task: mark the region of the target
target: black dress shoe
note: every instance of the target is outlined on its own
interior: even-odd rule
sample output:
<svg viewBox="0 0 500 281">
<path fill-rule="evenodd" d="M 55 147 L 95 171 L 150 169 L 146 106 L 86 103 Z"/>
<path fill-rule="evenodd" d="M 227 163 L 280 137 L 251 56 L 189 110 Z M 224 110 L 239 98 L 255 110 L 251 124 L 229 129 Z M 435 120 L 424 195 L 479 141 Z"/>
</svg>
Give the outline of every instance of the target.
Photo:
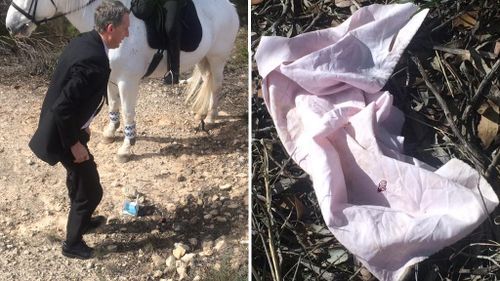
<svg viewBox="0 0 500 281">
<path fill-rule="evenodd" d="M 70 246 L 68 246 L 66 242 L 63 242 L 62 250 L 62 254 L 65 256 L 70 258 L 87 259 L 91 258 L 93 253 L 93 249 L 89 247 L 88 247 L 84 241 L 80 241 L 75 244 Z"/>
<path fill-rule="evenodd" d="M 86 231 L 85 229 L 84 234 L 91 233 L 93 232 L 100 227 L 105 224 L 106 220 L 106 217 L 102 216 L 94 216 L 96 217 L 92 217 L 88 225 Z"/>
<path fill-rule="evenodd" d="M 165 85 L 170 85 L 179 84 L 179 74 L 173 71 L 170 71 L 164 78 L 163 80 Z"/>
</svg>

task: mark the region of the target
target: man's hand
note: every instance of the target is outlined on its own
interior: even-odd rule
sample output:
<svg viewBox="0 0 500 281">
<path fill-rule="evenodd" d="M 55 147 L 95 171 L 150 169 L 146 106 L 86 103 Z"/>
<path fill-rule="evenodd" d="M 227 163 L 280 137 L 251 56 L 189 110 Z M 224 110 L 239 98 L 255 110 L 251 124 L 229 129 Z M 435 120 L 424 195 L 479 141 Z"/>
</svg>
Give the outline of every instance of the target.
<svg viewBox="0 0 500 281">
<path fill-rule="evenodd" d="M 78 141 L 78 142 L 73 145 L 70 149 L 74 157 L 75 158 L 74 163 L 81 163 L 85 161 L 89 160 L 89 154 L 87 149 Z"/>
</svg>

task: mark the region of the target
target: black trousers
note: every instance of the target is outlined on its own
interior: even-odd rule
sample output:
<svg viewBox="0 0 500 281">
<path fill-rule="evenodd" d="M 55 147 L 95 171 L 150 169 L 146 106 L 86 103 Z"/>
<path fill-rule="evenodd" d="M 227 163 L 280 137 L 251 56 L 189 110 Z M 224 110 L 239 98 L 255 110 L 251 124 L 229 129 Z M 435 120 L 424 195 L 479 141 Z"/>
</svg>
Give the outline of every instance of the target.
<svg viewBox="0 0 500 281">
<path fill-rule="evenodd" d="M 168 60 L 169 66 L 169 70 L 178 75 L 179 74 L 180 60 L 180 29 L 179 16 L 182 5 L 178 0 L 168 0 L 164 3 L 164 7 L 166 11 L 165 26 L 168 38 L 168 47 L 167 52 L 169 56 Z"/>
<path fill-rule="evenodd" d="M 102 198 L 103 194 L 96 163 L 94 161 L 94 157 L 89 153 L 89 160 L 79 163 L 74 163 L 72 154 L 68 151 L 64 156 L 61 162 L 67 171 L 67 176 L 66 183 L 70 200 L 70 209 L 68 217 L 66 239 L 66 243 L 71 246 L 82 240 L 82 237 L 89 224 L 92 215 Z M 88 149 L 86 145 L 86 141 L 83 143 L 81 138 L 81 142 Z"/>
</svg>

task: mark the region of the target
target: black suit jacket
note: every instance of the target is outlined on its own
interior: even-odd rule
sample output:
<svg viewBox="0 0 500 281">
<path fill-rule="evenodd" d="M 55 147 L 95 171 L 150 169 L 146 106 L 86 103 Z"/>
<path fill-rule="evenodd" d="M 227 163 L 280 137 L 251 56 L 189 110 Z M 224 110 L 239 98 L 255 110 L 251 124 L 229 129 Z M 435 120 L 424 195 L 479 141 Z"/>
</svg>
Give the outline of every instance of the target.
<svg viewBox="0 0 500 281">
<path fill-rule="evenodd" d="M 106 54 L 102 40 L 96 30 L 81 34 L 72 40 L 64 50 L 58 62 L 45 98 L 42 107 L 38 127 L 31 140 L 29 146 L 38 158 L 54 166 L 61 158 L 63 154 L 67 154 L 71 146 L 83 138 L 81 127 L 99 110 L 106 95 L 106 88 L 110 72 L 109 61 Z"/>
</svg>

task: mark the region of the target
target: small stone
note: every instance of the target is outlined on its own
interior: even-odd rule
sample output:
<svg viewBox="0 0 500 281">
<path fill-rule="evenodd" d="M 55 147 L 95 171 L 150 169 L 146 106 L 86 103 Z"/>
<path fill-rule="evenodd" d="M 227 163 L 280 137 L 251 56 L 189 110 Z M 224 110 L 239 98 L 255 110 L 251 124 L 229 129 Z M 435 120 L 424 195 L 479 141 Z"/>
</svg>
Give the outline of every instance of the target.
<svg viewBox="0 0 500 281">
<path fill-rule="evenodd" d="M 91 269 L 94 265 L 92 262 L 88 262 L 86 265 L 87 270 L 88 269 Z"/>
<path fill-rule="evenodd" d="M 214 248 L 216 251 L 220 251 L 225 245 L 225 241 L 223 240 L 221 240 L 217 242 Z"/>
<path fill-rule="evenodd" d="M 185 265 L 181 264 L 181 265 L 177 267 L 177 270 L 176 268 L 178 275 L 179 273 L 179 280 L 183 280 L 187 275 L 187 267 Z"/>
<path fill-rule="evenodd" d="M 220 271 L 221 267 L 221 264 L 220 263 L 216 263 L 214 266 L 214 268 L 216 271 Z"/>
<path fill-rule="evenodd" d="M 200 281 L 201 279 L 202 278 L 198 275 L 196 275 L 193 279 L 193 281 Z"/>
<path fill-rule="evenodd" d="M 105 248 L 109 251 L 115 251 L 117 249 L 117 245 L 111 244 L 109 245 Z"/>
<path fill-rule="evenodd" d="M 106 225 L 115 224 L 119 222 L 118 218 L 114 216 L 109 216 L 107 219 Z"/>
<path fill-rule="evenodd" d="M 213 248 L 213 241 L 204 241 L 202 244 L 203 252 L 199 255 L 207 256 L 211 256 L 213 253 L 212 246 Z"/>
<path fill-rule="evenodd" d="M 222 185 L 218 188 L 222 191 L 228 191 L 232 189 L 232 185 L 230 184 L 225 184 L 223 185 Z"/>
<path fill-rule="evenodd" d="M 159 234 L 160 233 L 159 229 L 153 229 L 151 232 L 151 234 Z"/>
<path fill-rule="evenodd" d="M 177 177 L 177 181 L 179 182 L 183 182 L 186 181 L 186 177 L 182 175 L 180 175 Z"/>
<path fill-rule="evenodd" d="M 158 278 L 162 276 L 163 274 L 163 272 L 159 270 L 156 270 L 153 275 L 154 278 Z"/>
<path fill-rule="evenodd" d="M 27 164 L 31 166 L 32 165 L 36 163 L 31 159 L 28 159 L 26 162 Z"/>
<path fill-rule="evenodd" d="M 215 195 L 213 195 L 211 199 L 212 202 L 214 202 L 218 200 L 219 200 L 219 196 Z"/>
<path fill-rule="evenodd" d="M 213 216 L 211 214 L 207 214 L 202 217 L 206 220 L 210 220 Z"/>
<path fill-rule="evenodd" d="M 178 243 L 173 251 L 173 254 L 176 259 L 180 259 L 181 257 L 185 255 L 187 250 L 182 243 Z"/>
<path fill-rule="evenodd" d="M 234 259 L 236 260 L 232 260 L 230 265 L 231 269 L 234 269 L 232 270 L 237 271 L 241 266 L 241 261 L 239 260 Z"/>
<path fill-rule="evenodd" d="M 191 263 L 196 254 L 192 253 L 190 253 L 185 255 L 181 258 L 181 261 L 185 262 L 183 263 L 189 264 Z"/>
<path fill-rule="evenodd" d="M 198 242 L 199 241 L 195 238 L 191 238 L 190 237 L 189 242 L 192 246 L 196 246 Z"/>
<path fill-rule="evenodd" d="M 156 254 L 152 254 L 151 259 L 153 265 L 155 269 L 159 269 L 163 264 L 163 259 L 160 255 Z"/>
<path fill-rule="evenodd" d="M 138 252 L 138 257 L 143 257 L 144 255 L 144 251 L 141 249 L 139 249 Z"/>
<path fill-rule="evenodd" d="M 213 216 L 217 216 L 219 213 L 219 211 L 214 209 L 215 210 L 210 211 L 209 214 Z"/>
<path fill-rule="evenodd" d="M 173 255 L 171 255 L 166 259 L 165 263 L 167 272 L 172 272 L 175 268 L 176 263 L 175 258 Z"/>
<path fill-rule="evenodd" d="M 217 219 L 216 220 L 219 222 L 227 222 L 227 219 L 224 217 L 219 216 L 215 218 Z"/>
<path fill-rule="evenodd" d="M 228 205 L 227 208 L 232 209 L 236 209 L 240 207 L 240 206 L 242 206 L 237 203 L 232 203 Z"/>
</svg>

